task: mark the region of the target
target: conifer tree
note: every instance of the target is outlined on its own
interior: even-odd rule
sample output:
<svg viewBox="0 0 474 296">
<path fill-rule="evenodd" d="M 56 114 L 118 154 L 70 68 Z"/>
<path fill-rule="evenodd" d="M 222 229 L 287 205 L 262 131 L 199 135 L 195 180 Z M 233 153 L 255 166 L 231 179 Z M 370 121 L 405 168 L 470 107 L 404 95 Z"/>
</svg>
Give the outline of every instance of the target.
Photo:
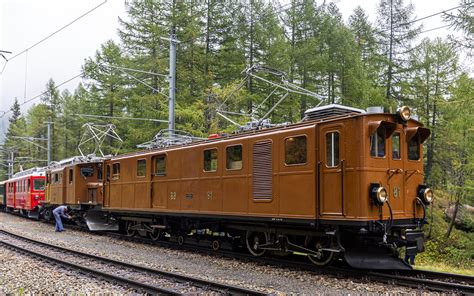
<svg viewBox="0 0 474 296">
<path fill-rule="evenodd" d="M 411 48 L 411 43 L 420 31 L 420 27 L 415 26 L 413 13 L 415 8 L 411 3 L 405 6 L 403 0 L 381 0 L 378 6 L 377 17 L 377 38 L 379 43 L 381 55 L 385 57 L 383 63 L 383 67 L 381 75 L 382 79 L 380 82 L 384 85 L 387 99 L 400 99 L 402 94 L 401 83 L 404 81 L 407 69 L 408 54 Z"/>
</svg>

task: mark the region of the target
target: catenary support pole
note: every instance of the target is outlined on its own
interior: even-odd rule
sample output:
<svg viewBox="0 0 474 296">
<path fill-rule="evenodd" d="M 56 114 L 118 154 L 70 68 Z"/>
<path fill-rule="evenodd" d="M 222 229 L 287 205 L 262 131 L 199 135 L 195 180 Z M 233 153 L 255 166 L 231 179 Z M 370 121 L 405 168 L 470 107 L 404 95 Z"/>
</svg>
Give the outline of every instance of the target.
<svg viewBox="0 0 474 296">
<path fill-rule="evenodd" d="M 172 132 L 175 128 L 175 109 L 176 75 L 176 45 L 178 41 L 175 34 L 172 33 L 169 40 L 170 44 L 170 49 L 169 72 L 169 125 L 168 127 L 170 131 L 170 135 L 172 136 Z"/>
<path fill-rule="evenodd" d="M 51 162 L 51 123 L 52 125 L 51 118 L 47 123 L 47 163 L 48 166 Z"/>
</svg>

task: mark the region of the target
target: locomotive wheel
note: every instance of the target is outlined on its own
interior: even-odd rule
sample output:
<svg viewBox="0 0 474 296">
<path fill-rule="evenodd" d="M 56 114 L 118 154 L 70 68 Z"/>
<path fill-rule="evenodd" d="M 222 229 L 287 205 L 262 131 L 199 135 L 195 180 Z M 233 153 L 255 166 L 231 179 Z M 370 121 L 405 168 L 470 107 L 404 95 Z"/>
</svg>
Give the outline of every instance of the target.
<svg viewBox="0 0 474 296">
<path fill-rule="evenodd" d="M 126 226 L 126 235 L 131 237 L 136 235 L 137 233 L 136 229 L 134 229 L 134 226 L 137 224 L 133 221 L 127 221 Z"/>
<path fill-rule="evenodd" d="M 161 229 L 154 228 L 152 232 L 149 232 L 149 236 L 153 241 L 157 241 L 158 240 L 162 237 L 162 233 Z"/>
<path fill-rule="evenodd" d="M 44 212 L 43 216 L 44 220 L 49 221 L 52 219 L 52 212 L 50 208 L 47 208 Z"/>
<path fill-rule="evenodd" d="M 316 265 L 321 266 L 329 265 L 335 258 L 335 254 L 334 252 L 322 250 L 322 248 L 327 248 L 331 247 L 332 240 L 328 237 L 307 237 L 305 242 L 306 248 L 316 251 L 318 255 L 308 255 L 308 257 L 312 263 Z"/>
<path fill-rule="evenodd" d="M 183 236 L 181 235 L 180 234 L 177 238 L 178 245 L 181 246 L 184 244 L 184 240 L 185 240 Z"/>
<path fill-rule="evenodd" d="M 218 240 L 214 240 L 212 243 L 212 248 L 214 251 L 218 251 L 220 248 L 220 242 Z"/>
<path fill-rule="evenodd" d="M 268 234 L 263 232 L 255 232 L 247 231 L 246 236 L 246 243 L 248 251 L 253 255 L 258 257 L 263 255 L 267 252 L 266 251 L 259 248 L 259 246 L 267 243 L 268 239 Z"/>
</svg>

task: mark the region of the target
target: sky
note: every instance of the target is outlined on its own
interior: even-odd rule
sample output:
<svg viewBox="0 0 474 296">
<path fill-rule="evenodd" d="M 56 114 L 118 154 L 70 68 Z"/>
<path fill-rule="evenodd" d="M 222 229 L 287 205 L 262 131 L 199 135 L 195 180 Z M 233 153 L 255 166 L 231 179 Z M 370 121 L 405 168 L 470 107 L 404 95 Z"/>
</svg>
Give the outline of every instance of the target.
<svg viewBox="0 0 474 296">
<path fill-rule="evenodd" d="M 94 55 L 103 43 L 111 39 L 119 41 L 117 34 L 118 25 L 118 17 L 126 18 L 125 7 L 126 0 L 0 0 L 0 50 L 11 51 L 13 54 L 5 54 L 6 58 L 11 58 L 95 7 L 101 5 L 96 9 L 55 35 L 24 53 L 12 59 L 5 65 L 5 61 L 0 55 L 0 70 L 5 66 L 4 71 L 0 75 L 0 115 L 11 107 L 15 98 L 21 103 L 41 94 L 45 89 L 46 82 L 51 78 L 58 84 L 79 74 L 85 59 Z M 376 17 L 376 8 L 379 0 L 333 0 L 337 5 L 346 21 L 356 7 L 361 6 L 369 16 L 369 20 L 374 24 Z M 415 7 L 415 15 L 418 19 L 459 5 L 459 0 L 445 0 L 441 1 L 425 0 L 412 0 Z M 445 25 L 439 15 L 420 22 L 425 30 Z M 447 28 L 421 34 L 420 38 L 446 37 L 451 32 Z M 80 81 L 78 77 L 60 88 L 73 91 Z M 0 142 L 6 130 L 6 120 L 8 116 L 4 116 L 0 121 Z M 24 113 L 33 104 L 38 102 L 39 98 L 21 107 Z M 281 0 L 281 4 L 288 1 Z"/>
</svg>

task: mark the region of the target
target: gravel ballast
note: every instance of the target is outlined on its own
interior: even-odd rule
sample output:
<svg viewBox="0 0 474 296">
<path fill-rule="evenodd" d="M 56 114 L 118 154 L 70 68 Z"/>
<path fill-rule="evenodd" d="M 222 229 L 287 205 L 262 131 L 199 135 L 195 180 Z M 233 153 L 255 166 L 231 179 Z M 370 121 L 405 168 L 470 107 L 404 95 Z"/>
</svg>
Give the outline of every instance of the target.
<svg viewBox="0 0 474 296">
<path fill-rule="evenodd" d="M 195 253 L 124 241 L 106 236 L 67 229 L 65 232 L 56 233 L 53 225 L 10 215 L 0 212 L 0 228 L 28 237 L 57 245 L 100 256 L 162 270 L 179 273 L 208 280 L 236 285 L 269 293 L 275 295 L 298 294 L 310 295 L 325 294 L 349 295 L 373 293 L 406 294 L 413 294 L 428 293 L 422 290 L 418 290 L 397 286 L 374 283 L 360 283 L 325 275 L 319 275 L 311 272 L 290 270 L 282 267 L 266 266 L 255 263 L 211 256 Z M 63 273 L 57 273 L 54 268 L 44 268 L 40 270 L 51 270 L 57 276 L 48 279 L 49 285 L 63 287 L 65 290 L 54 288 L 56 292 L 70 293 L 76 290 L 66 290 L 72 284 L 64 284 L 69 278 Z M 9 268 L 0 267 L 0 280 L 4 283 L 17 277 L 21 265 L 13 265 Z M 116 289 L 98 284 L 91 287 L 91 293 L 113 291 L 123 294 Z M 7 260 L 9 256 L 4 256 L 1 248 L 0 260 Z M 21 256 L 30 262 L 34 262 L 34 259 Z M 3 290 L 0 282 L 0 292 L 8 292 Z M 79 281 L 78 288 L 84 288 Z M 19 290 L 7 290 L 14 293 Z M 41 289 L 36 292 L 46 292 Z"/>
<path fill-rule="evenodd" d="M 20 254 L 0 246 L 0 294 L 26 295 L 39 293 L 47 295 L 58 294 L 135 294 L 135 292 L 126 288 L 112 284 L 108 282 L 92 278 L 88 275 L 48 263 L 26 255 Z"/>
</svg>

